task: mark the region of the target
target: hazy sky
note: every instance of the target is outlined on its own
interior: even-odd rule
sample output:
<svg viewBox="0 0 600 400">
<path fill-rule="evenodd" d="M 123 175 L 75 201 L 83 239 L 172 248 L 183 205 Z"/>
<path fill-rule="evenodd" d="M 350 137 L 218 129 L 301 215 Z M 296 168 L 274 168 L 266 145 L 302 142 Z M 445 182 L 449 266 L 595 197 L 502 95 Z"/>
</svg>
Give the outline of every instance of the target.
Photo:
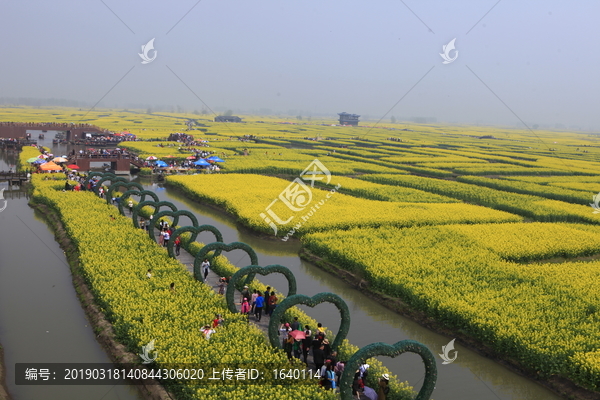
<svg viewBox="0 0 600 400">
<path fill-rule="evenodd" d="M 557 124 L 599 129 L 600 54 L 598 50 L 600 1 L 495 0 L 461 1 L 353 1 L 274 0 L 248 1 L 213 0 L 147 1 L 89 0 L 14 1 L 0 0 L 0 97 L 64 98 L 95 103 L 105 95 L 103 105 L 124 107 L 128 104 L 180 105 L 188 110 L 204 108 L 197 96 L 214 110 L 224 107 L 249 111 L 263 108 L 282 111 L 297 110 L 305 115 L 347 111 L 378 119 L 405 96 L 386 118 L 435 117 L 440 121 L 459 122 L 515 123 L 519 121 L 507 107 L 528 124 Z M 139 55 L 141 46 L 155 37 L 156 60 L 144 65 Z M 445 66 L 439 52 L 454 37 L 458 58 Z"/>
</svg>

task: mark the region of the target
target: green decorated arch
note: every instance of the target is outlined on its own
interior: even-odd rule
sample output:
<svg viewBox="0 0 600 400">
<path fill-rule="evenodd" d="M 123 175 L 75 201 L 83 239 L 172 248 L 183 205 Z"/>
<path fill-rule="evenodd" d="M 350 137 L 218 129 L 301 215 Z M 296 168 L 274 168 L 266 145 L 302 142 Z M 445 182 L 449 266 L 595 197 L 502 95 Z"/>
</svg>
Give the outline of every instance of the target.
<svg viewBox="0 0 600 400">
<path fill-rule="evenodd" d="M 149 235 L 152 240 L 155 241 L 155 236 L 154 229 L 161 218 L 169 216 L 174 219 L 170 225 L 177 226 L 179 221 L 179 216 L 187 216 L 192 221 L 192 226 L 197 227 L 198 225 L 198 221 L 195 215 L 189 211 L 185 210 L 179 210 L 175 211 L 169 210 L 165 210 L 154 214 L 154 218 L 152 220 L 148 230 Z"/>
<path fill-rule="evenodd" d="M 271 265 L 264 267 L 256 265 L 251 265 L 240 269 L 232 276 L 227 288 L 226 294 L 226 298 L 228 309 L 233 313 L 237 313 L 238 311 L 235 304 L 235 292 L 238 287 L 238 281 L 242 279 L 243 277 L 252 275 L 253 276 L 257 273 L 264 276 L 273 273 L 280 273 L 284 275 L 288 281 L 288 296 L 292 296 L 296 294 L 297 288 L 296 280 L 294 275 L 287 267 L 279 265 Z M 248 279 L 244 282 L 247 285 L 252 281 Z"/>
<path fill-rule="evenodd" d="M 285 312 L 292 307 L 301 304 L 313 307 L 324 302 L 328 302 L 334 304 L 340 312 L 341 320 L 341 324 L 338 332 L 331 346 L 332 350 L 337 350 L 347 335 L 350 327 L 351 319 L 350 312 L 346 303 L 342 298 L 335 294 L 327 292 L 323 292 L 310 297 L 305 295 L 297 294 L 288 297 L 278 304 L 271 315 L 268 329 L 269 339 L 272 346 L 277 348 L 281 348 L 278 329 Z"/>
<path fill-rule="evenodd" d="M 164 206 L 171 208 L 172 211 L 177 211 L 177 207 L 173 203 L 165 201 L 151 201 L 147 200 L 149 201 L 144 201 L 140 202 L 134 207 L 132 215 L 132 220 L 134 227 L 139 228 L 139 224 L 138 220 L 140 211 L 146 206 L 150 206 L 154 207 L 154 212 L 153 210 L 152 216 L 159 212 L 160 208 Z"/>
<path fill-rule="evenodd" d="M 217 242 L 223 242 L 223 238 L 221 232 L 215 227 L 211 225 L 203 225 L 199 226 L 186 226 L 177 228 L 173 233 L 172 238 L 167 245 L 167 250 L 170 257 L 175 258 L 173 252 L 174 240 L 179 236 L 185 233 L 191 233 L 188 246 L 197 239 L 198 234 L 205 231 L 209 231 L 214 234 Z M 218 256 L 222 250 L 218 249 L 214 251 L 214 256 Z"/>
<path fill-rule="evenodd" d="M 117 182 L 122 182 L 126 183 L 128 182 L 125 178 L 121 177 L 116 177 L 115 175 L 111 176 L 108 176 L 104 175 L 104 176 L 100 178 L 94 189 L 95 194 L 99 194 L 99 188 L 102 187 L 102 186 L 105 181 L 110 181 L 112 185 L 113 184 Z"/>
<path fill-rule="evenodd" d="M 129 197 L 133 195 L 140 196 L 140 202 L 146 201 L 146 196 L 149 196 L 153 198 L 154 202 L 158 202 L 160 201 L 157 195 L 153 191 L 145 190 L 139 191 L 135 189 L 125 191 L 121 197 L 121 201 L 117 202 L 117 207 L 121 215 L 125 215 L 124 208 L 124 204 Z"/>
<path fill-rule="evenodd" d="M 204 280 L 201 269 L 202 261 L 206 258 L 208 253 L 214 250 L 218 250 L 231 251 L 237 249 L 244 250 L 249 256 L 251 261 L 251 265 L 258 265 L 258 257 L 254 250 L 247 244 L 240 242 L 234 242 L 227 244 L 220 242 L 214 242 L 204 246 L 195 256 L 193 268 L 195 279 L 204 282 Z M 249 282 L 253 280 L 255 273 L 251 273 L 248 277 Z"/>
<path fill-rule="evenodd" d="M 127 182 L 117 181 L 110 186 L 107 191 L 107 195 L 106 198 L 107 204 L 111 204 L 113 192 L 116 190 L 121 188 L 122 187 L 126 187 L 128 191 L 129 190 L 134 187 L 138 189 L 139 191 L 143 191 L 144 189 L 142 185 L 136 182 Z"/>
<path fill-rule="evenodd" d="M 406 352 L 411 352 L 419 355 L 425 365 L 425 377 L 423 385 L 416 397 L 415 400 L 429 400 L 434 389 L 437 379 L 437 370 L 435 358 L 431 352 L 426 346 L 419 342 L 411 340 L 404 340 L 391 345 L 381 342 L 373 343 L 362 348 L 355 353 L 346 364 L 340 382 L 341 400 L 350 400 L 356 398 L 352 396 L 352 385 L 355 373 L 358 368 L 370 358 L 380 356 L 387 356 L 393 358 Z"/>
</svg>

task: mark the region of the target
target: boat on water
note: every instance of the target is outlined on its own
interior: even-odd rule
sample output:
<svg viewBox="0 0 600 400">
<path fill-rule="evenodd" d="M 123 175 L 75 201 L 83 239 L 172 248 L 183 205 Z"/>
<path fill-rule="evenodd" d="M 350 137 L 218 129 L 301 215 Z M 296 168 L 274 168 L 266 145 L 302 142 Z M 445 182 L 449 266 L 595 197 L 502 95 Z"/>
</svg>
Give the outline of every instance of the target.
<svg viewBox="0 0 600 400">
<path fill-rule="evenodd" d="M 46 136 L 42 133 L 40 133 L 38 137 L 40 139 L 44 139 L 45 137 Z"/>
</svg>

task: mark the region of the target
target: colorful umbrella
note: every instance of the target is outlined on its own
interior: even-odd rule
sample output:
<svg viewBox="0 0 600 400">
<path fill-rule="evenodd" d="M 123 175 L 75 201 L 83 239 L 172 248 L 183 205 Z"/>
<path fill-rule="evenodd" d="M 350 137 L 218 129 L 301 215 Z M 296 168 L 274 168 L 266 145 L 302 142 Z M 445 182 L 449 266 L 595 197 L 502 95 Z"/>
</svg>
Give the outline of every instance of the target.
<svg viewBox="0 0 600 400">
<path fill-rule="evenodd" d="M 40 158 L 38 159 L 32 163 L 36 164 L 43 164 L 47 162 L 48 161 L 46 161 L 43 159 Z"/>
<path fill-rule="evenodd" d="M 26 161 L 29 163 L 37 162 L 35 161 L 40 160 L 40 158 L 34 157 L 29 159 Z"/>
<path fill-rule="evenodd" d="M 157 160 L 158 158 L 154 156 L 150 156 L 145 159 L 147 160 Z"/>
<path fill-rule="evenodd" d="M 207 158 L 208 161 L 219 162 L 226 162 L 220 158 L 216 156 L 212 156 Z"/>
<path fill-rule="evenodd" d="M 159 160 L 155 162 L 155 165 L 159 167 L 166 167 L 169 165 L 166 162 Z"/>
<path fill-rule="evenodd" d="M 305 332 L 297 330 L 295 330 L 288 333 L 296 340 L 301 340 L 306 338 L 306 336 Z"/>
<path fill-rule="evenodd" d="M 55 157 L 52 161 L 56 163 L 61 163 L 68 162 L 68 159 L 61 157 Z"/>
<path fill-rule="evenodd" d="M 45 171 L 56 170 L 62 170 L 62 168 L 53 162 L 48 162 L 41 165 L 40 164 L 40 169 Z"/>
<path fill-rule="evenodd" d="M 193 163 L 194 165 L 199 166 L 206 166 L 211 165 L 211 164 L 207 162 L 207 161 L 203 159 L 199 159 L 199 160 Z"/>
<path fill-rule="evenodd" d="M 81 168 L 79 166 L 74 164 L 71 164 L 67 166 L 67 168 L 72 169 L 77 169 Z"/>
<path fill-rule="evenodd" d="M 191 160 L 195 160 L 196 158 L 196 156 L 189 156 L 187 157 L 186 158 L 186 159 Z"/>
</svg>

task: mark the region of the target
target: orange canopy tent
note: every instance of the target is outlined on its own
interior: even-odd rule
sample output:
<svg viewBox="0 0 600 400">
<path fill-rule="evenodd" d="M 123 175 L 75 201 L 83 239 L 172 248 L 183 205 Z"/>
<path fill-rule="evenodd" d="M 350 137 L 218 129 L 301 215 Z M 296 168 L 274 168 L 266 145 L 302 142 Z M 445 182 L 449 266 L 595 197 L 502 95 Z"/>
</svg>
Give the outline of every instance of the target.
<svg viewBox="0 0 600 400">
<path fill-rule="evenodd" d="M 47 163 L 40 165 L 40 169 L 44 171 L 53 171 L 62 170 L 62 167 L 59 166 L 53 162 L 47 162 Z"/>
</svg>

